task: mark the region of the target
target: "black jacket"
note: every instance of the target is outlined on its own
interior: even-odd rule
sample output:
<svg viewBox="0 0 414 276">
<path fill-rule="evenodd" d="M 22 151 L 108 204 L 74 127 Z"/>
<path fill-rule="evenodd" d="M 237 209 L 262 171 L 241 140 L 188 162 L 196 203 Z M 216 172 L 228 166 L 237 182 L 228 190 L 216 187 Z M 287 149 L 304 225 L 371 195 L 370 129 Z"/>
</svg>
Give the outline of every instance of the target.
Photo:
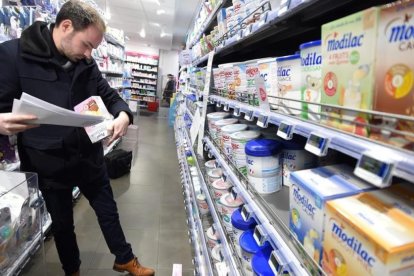
<svg viewBox="0 0 414 276">
<path fill-rule="evenodd" d="M 46 23 L 36 22 L 23 32 L 20 39 L 8 41 L 0 45 L 0 113 L 11 111 L 14 98 L 20 98 L 22 91 L 56 105 L 73 111 L 74 106 L 91 96 L 97 95 L 101 97 L 108 109 L 115 117 L 122 111 L 128 112 L 131 124 L 133 116 L 127 105 L 109 85 L 102 75 L 94 61 L 82 60 L 69 69 L 65 69 L 61 66 L 66 60 L 57 51 L 52 39 L 51 33 Z M 21 170 L 38 173 L 40 187 L 46 188 L 61 188 L 75 186 L 84 183 L 98 183 L 105 177 L 106 169 L 103 160 L 103 152 L 101 143 L 92 144 L 83 128 L 48 125 L 42 125 L 38 127 L 18 134 L 18 149 L 21 161 Z"/>
</svg>

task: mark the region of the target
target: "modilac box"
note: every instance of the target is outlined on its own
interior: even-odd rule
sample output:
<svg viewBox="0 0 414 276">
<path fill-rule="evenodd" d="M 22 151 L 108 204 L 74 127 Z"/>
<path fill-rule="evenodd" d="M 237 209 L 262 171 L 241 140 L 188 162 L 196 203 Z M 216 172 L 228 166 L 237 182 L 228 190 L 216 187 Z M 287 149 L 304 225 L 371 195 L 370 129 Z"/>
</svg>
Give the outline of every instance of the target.
<svg viewBox="0 0 414 276">
<path fill-rule="evenodd" d="M 323 25 L 322 28 L 322 75 L 323 85 L 321 102 L 324 104 L 336 105 L 356 109 L 365 109 L 372 110 L 375 83 L 374 78 L 376 51 L 376 39 L 379 16 L 379 9 L 375 7 L 348 16 Z M 368 128 L 357 123 L 368 123 L 368 117 L 364 113 L 340 110 L 336 108 L 324 107 L 323 112 L 331 118 L 322 118 L 323 122 L 334 127 L 363 136 L 369 136 Z"/>
<path fill-rule="evenodd" d="M 414 116 L 414 12 L 414 1 L 404 1 L 394 3 L 381 7 L 377 41 L 377 66 L 375 74 L 376 76 L 376 89 L 373 109 L 377 111 L 404 115 L 409 116 Z M 383 118 L 379 120 L 382 131 L 373 129 L 372 138 L 388 142 L 397 146 L 414 149 L 414 138 L 408 136 L 392 134 L 383 130 L 385 126 L 410 133 L 414 133 L 414 123 L 401 120 L 397 122 L 393 121 L 388 121 Z"/>
<path fill-rule="evenodd" d="M 373 188 L 374 187 L 357 178 L 353 174 L 353 169 L 347 165 L 335 165 L 294 172 L 291 175 L 292 186 L 290 188 L 290 229 L 304 246 L 306 251 L 315 261 L 320 262 L 322 255 L 322 241 L 325 216 L 325 203 L 329 200 L 353 195 Z"/>
<path fill-rule="evenodd" d="M 337 276 L 372 275 L 392 275 L 396 276 L 409 275 L 414 275 L 414 193 L 412 188 L 397 185 L 387 189 L 364 193 L 351 197 L 333 200 L 327 203 L 327 214 L 325 225 L 322 266 L 327 275 Z"/>
</svg>

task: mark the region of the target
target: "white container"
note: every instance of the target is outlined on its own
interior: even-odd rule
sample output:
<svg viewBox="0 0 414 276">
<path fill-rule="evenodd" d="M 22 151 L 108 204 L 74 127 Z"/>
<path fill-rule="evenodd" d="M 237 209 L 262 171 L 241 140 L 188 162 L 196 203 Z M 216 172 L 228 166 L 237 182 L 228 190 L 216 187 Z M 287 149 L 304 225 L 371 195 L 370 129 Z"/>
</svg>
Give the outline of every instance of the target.
<svg viewBox="0 0 414 276">
<path fill-rule="evenodd" d="M 199 211 L 201 215 L 205 215 L 209 213 L 209 208 L 207 203 L 206 198 L 204 194 L 198 194 L 197 197 L 197 202 L 199 209 Z"/>
<path fill-rule="evenodd" d="M 263 194 L 270 194 L 276 192 L 280 190 L 282 186 L 282 179 L 281 175 L 272 176 L 264 178 L 254 177 L 250 175 L 248 175 L 248 179 L 251 186 L 252 185 L 258 193 Z"/>
<path fill-rule="evenodd" d="M 220 240 L 218 236 L 217 232 L 213 234 L 213 228 L 211 227 L 207 229 L 207 244 L 210 249 L 213 249 L 216 245 L 220 244 Z"/>
<path fill-rule="evenodd" d="M 231 134 L 235 133 L 236 132 L 243 131 L 247 129 L 247 125 L 245 124 L 233 124 L 231 125 L 223 126 L 221 129 L 221 134 L 223 149 L 225 153 L 228 157 L 231 157 L 232 153 L 231 140 Z"/>
<path fill-rule="evenodd" d="M 219 144 L 222 148 L 222 129 L 224 126 L 236 124 L 238 121 L 238 119 L 234 118 L 227 118 L 229 119 L 225 119 L 217 121 L 214 123 L 216 128 L 216 136 Z"/>
<path fill-rule="evenodd" d="M 222 169 L 218 168 L 217 168 L 215 169 L 214 169 L 209 172 L 208 173 L 208 178 L 209 184 L 211 184 L 215 181 L 219 179 L 223 176 L 223 172 Z"/>
<path fill-rule="evenodd" d="M 232 213 L 240 207 L 243 203 L 242 199 L 240 197 L 236 197 L 236 199 L 234 199 L 231 193 L 225 193 L 220 199 L 220 201 L 222 205 L 222 215 L 223 215 L 227 214 L 232 215 Z"/>
<path fill-rule="evenodd" d="M 211 252 L 212 254 L 212 258 L 214 263 L 217 263 L 222 261 L 221 249 L 221 245 L 219 244 L 217 245 L 213 248 Z"/>
<path fill-rule="evenodd" d="M 209 131 L 213 139 L 216 139 L 216 129 L 215 122 L 226 118 L 230 117 L 230 114 L 225 112 L 215 112 L 207 114 L 207 118 L 208 122 Z"/>
<path fill-rule="evenodd" d="M 259 131 L 255 131 L 247 130 L 248 131 L 244 131 L 236 132 L 230 135 L 233 152 L 235 154 L 245 154 L 245 146 L 247 142 L 251 140 L 256 139 L 261 136 Z"/>
<path fill-rule="evenodd" d="M 208 174 L 210 171 L 216 168 L 216 162 L 215 160 L 212 160 L 205 162 L 206 173 Z"/>
<path fill-rule="evenodd" d="M 301 60 L 300 55 L 292 55 L 288 56 L 280 57 L 276 59 L 277 65 L 278 87 L 278 96 L 287 99 L 301 100 Z M 288 114 L 297 115 L 301 115 L 302 104 L 299 102 L 291 101 L 283 99 L 279 101 L 279 110 Z"/>
<path fill-rule="evenodd" d="M 214 193 L 214 197 L 217 201 L 218 200 L 225 194 L 228 193 L 228 189 L 233 186 L 228 182 L 223 180 L 224 179 L 220 179 L 213 182 L 212 185 Z"/>
<path fill-rule="evenodd" d="M 302 99 L 307 102 L 314 103 L 321 103 L 321 94 L 322 82 L 321 78 L 322 74 L 322 67 L 321 40 L 305 43 L 300 45 L 301 67 L 301 87 Z M 303 103 L 302 116 L 303 118 L 318 121 L 320 120 L 320 115 L 321 109 L 319 105 L 311 105 Z"/>
<path fill-rule="evenodd" d="M 272 97 L 278 96 L 277 77 L 277 67 L 276 58 L 267 58 L 265 59 L 261 59 L 257 62 L 260 74 L 260 75 L 264 80 L 265 84 L 266 92 L 268 96 L 274 96 Z M 277 108 L 277 99 L 275 98 L 268 98 L 268 102 L 270 103 L 273 108 Z"/>
</svg>

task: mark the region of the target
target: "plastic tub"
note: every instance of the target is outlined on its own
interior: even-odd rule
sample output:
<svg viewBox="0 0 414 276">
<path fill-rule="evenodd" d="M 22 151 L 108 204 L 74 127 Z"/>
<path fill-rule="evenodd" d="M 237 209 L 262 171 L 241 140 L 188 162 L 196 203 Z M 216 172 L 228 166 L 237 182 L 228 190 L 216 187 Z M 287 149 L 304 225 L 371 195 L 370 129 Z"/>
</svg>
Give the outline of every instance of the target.
<svg viewBox="0 0 414 276">
<path fill-rule="evenodd" d="M 213 139 L 216 139 L 216 129 L 215 122 L 226 118 L 230 117 L 230 114 L 225 112 L 215 112 L 207 114 L 208 125 L 209 131 Z"/>
<path fill-rule="evenodd" d="M 275 275 L 270 266 L 269 263 L 270 256 L 273 250 L 271 246 L 266 246 L 258 251 L 252 258 L 251 265 L 252 263 L 252 269 L 254 273 L 254 275 L 261 276 L 273 276 Z"/>
<path fill-rule="evenodd" d="M 295 141 L 283 141 L 283 150 L 281 155 L 282 165 L 283 185 L 291 187 L 292 183 L 290 179 L 290 174 L 295 171 L 303 170 L 312 168 L 318 166 L 318 160 L 316 156 L 310 153 L 304 149 L 304 144 L 293 142 Z"/>
<path fill-rule="evenodd" d="M 240 236 L 246 231 L 254 228 L 257 224 L 254 218 L 250 218 L 246 223 L 242 217 L 240 212 L 240 208 L 233 212 L 233 213 L 231 217 L 231 221 L 233 228 L 233 233 L 232 238 L 234 242 L 235 248 L 236 246 L 236 251 L 239 257 L 242 258 L 242 254 L 241 249 L 239 243 Z"/>
<path fill-rule="evenodd" d="M 213 169 L 209 172 L 208 173 L 208 178 L 209 184 L 211 184 L 215 181 L 219 179 L 223 176 L 223 173 L 222 169 L 218 168 L 214 169 Z"/>
<path fill-rule="evenodd" d="M 223 148 L 225 152 L 228 156 L 231 156 L 232 151 L 231 148 L 231 134 L 235 133 L 236 132 L 243 131 L 247 129 L 247 125 L 245 124 L 230 124 L 232 125 L 227 125 L 222 127 L 221 130 L 221 141 Z"/>
<path fill-rule="evenodd" d="M 282 188 L 282 184 L 283 182 L 281 175 L 272 176 L 264 178 L 260 177 L 254 177 L 250 175 L 248 175 L 249 184 L 254 187 L 256 191 L 260 194 L 269 194 L 274 193 L 278 191 Z"/>
<path fill-rule="evenodd" d="M 210 226 L 207 230 L 207 244 L 210 249 L 213 249 L 216 245 L 220 244 L 220 240 L 217 234 L 217 232 L 213 234 L 213 228 L 211 227 Z"/>
<path fill-rule="evenodd" d="M 300 55 L 291 55 L 289 56 L 280 57 L 276 59 L 277 64 L 278 86 L 279 96 L 287 99 L 302 100 L 301 93 L 301 60 Z M 279 102 L 280 106 L 279 109 L 288 114 L 299 115 L 301 114 L 302 105 L 300 102 L 296 102 L 282 99 Z"/>
<path fill-rule="evenodd" d="M 238 121 L 238 119 L 234 118 L 227 118 L 229 119 L 225 119 L 217 121 L 213 124 L 215 124 L 216 132 L 216 136 L 219 144 L 222 148 L 222 129 L 224 126 L 236 124 Z"/>
<path fill-rule="evenodd" d="M 239 242 L 242 252 L 242 265 L 246 275 L 253 275 L 252 265 L 251 263 L 253 256 L 257 253 L 262 249 L 270 246 L 268 242 L 267 241 L 263 247 L 259 246 L 256 242 L 253 236 L 253 234 L 254 230 L 248 230 L 243 233 L 240 237 Z"/>
<path fill-rule="evenodd" d="M 214 192 L 214 197 L 217 201 L 218 200 L 225 194 L 228 193 L 228 189 L 233 186 L 228 182 L 222 179 L 218 179 L 212 183 L 212 185 Z"/>
<path fill-rule="evenodd" d="M 209 172 L 217 167 L 216 164 L 216 160 L 212 160 L 205 162 L 206 173 L 208 174 Z"/>
<path fill-rule="evenodd" d="M 282 144 L 275 140 L 267 139 L 255 139 L 247 143 L 245 147 L 245 151 L 247 159 L 248 174 L 255 177 L 261 177 L 263 178 L 278 175 L 280 175 L 281 167 L 279 163 L 280 156 L 279 156 L 282 149 Z"/>
<path fill-rule="evenodd" d="M 199 206 L 199 211 L 201 215 L 205 215 L 209 213 L 209 208 L 206 200 L 206 196 L 203 194 L 198 194 L 196 198 L 197 198 L 198 208 Z"/>
<path fill-rule="evenodd" d="M 231 221 L 231 217 L 234 211 L 238 209 L 243 203 L 242 198 L 238 197 L 234 200 L 233 197 L 230 193 L 226 193 L 220 198 L 221 210 L 221 214 L 223 218 L 224 225 L 227 231 L 231 232 L 233 231 L 233 227 Z"/>
<path fill-rule="evenodd" d="M 217 263 L 222 261 L 221 249 L 221 245 L 219 244 L 215 246 L 211 251 L 212 258 L 214 263 Z"/>
<path fill-rule="evenodd" d="M 245 154 L 245 146 L 247 142 L 251 140 L 256 139 L 261 136 L 259 131 L 255 131 L 247 130 L 248 131 L 244 131 L 236 132 L 230 135 L 231 136 L 231 140 L 232 148 L 234 154 Z"/>
</svg>

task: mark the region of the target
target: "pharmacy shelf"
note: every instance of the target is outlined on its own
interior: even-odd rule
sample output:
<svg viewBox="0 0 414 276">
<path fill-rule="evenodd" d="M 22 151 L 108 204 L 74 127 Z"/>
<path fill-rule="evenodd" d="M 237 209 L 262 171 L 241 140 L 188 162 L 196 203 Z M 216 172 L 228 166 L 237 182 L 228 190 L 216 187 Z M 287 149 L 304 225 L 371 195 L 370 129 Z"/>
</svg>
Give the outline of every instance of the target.
<svg viewBox="0 0 414 276">
<path fill-rule="evenodd" d="M 241 57 L 249 56 L 243 60 L 275 55 L 278 56 L 290 54 L 295 50 L 291 47 L 296 47 L 300 44 L 309 41 L 320 39 L 320 25 L 353 13 L 370 7 L 374 5 L 379 5 L 393 2 L 396 0 L 379 0 L 374 3 L 370 1 L 348 0 L 337 1 L 323 0 L 310 0 L 302 3 L 294 8 L 279 16 L 276 11 L 272 11 L 262 20 L 239 32 L 233 37 L 229 38 L 222 44 L 216 48 L 215 62 L 241 61 Z M 205 56 L 194 61 L 192 65 L 197 66 L 206 63 L 208 56 Z M 287 40 L 291 40 L 295 43 L 288 43 L 290 46 L 283 47 Z M 278 44 L 278 48 L 273 46 Z"/>
<path fill-rule="evenodd" d="M 239 177 L 224 158 L 211 140 L 205 136 L 204 141 L 208 149 L 210 154 L 214 156 L 225 174 L 231 181 L 236 188 L 239 195 L 244 199 L 244 203 L 247 204 L 257 220 L 263 228 L 268 236 L 268 241 L 272 244 L 273 248 L 279 250 L 283 258 L 283 262 L 287 264 L 290 270 L 290 275 L 310 275 L 302 266 L 302 260 L 292 252 L 292 247 L 288 245 L 289 240 L 286 240 L 286 235 L 281 236 L 285 231 L 275 227 L 276 223 L 269 214 L 265 212 L 266 208 L 260 205 L 259 204 L 256 196 L 251 191 L 247 189 L 246 184 L 241 182 Z"/>
<path fill-rule="evenodd" d="M 222 0 L 217 3 L 215 8 L 213 9 L 205 20 L 202 24 L 199 31 L 198 31 L 196 35 L 193 39 L 189 45 L 187 45 L 187 48 L 190 48 L 194 46 L 199 40 L 203 34 L 204 33 L 209 29 L 211 28 L 211 24 L 215 21 L 216 21 L 216 17 L 219 10 L 224 7 L 229 0 Z"/>
<path fill-rule="evenodd" d="M 189 233 L 190 239 L 190 243 L 193 245 L 195 256 L 193 263 L 196 268 L 197 274 L 195 275 L 213 275 L 213 269 L 211 263 L 211 258 L 207 246 L 207 242 L 204 233 L 205 232 L 203 228 L 199 213 L 194 186 L 191 180 L 191 175 L 184 151 L 184 147 L 187 143 L 186 139 L 183 135 L 182 129 L 176 129 L 177 152 L 181 169 L 184 192 L 183 190 L 185 208 L 188 216 L 187 223 L 190 229 Z"/>
<path fill-rule="evenodd" d="M 141 99 L 130 98 L 129 100 L 140 102 L 157 102 L 155 101 L 145 100 Z"/>
<path fill-rule="evenodd" d="M 219 236 L 224 253 L 223 256 L 229 270 L 229 276 L 240 276 L 241 266 L 236 260 L 236 255 L 231 246 L 227 238 L 228 236 L 225 231 L 220 217 L 216 209 L 212 198 L 208 188 L 199 164 L 199 157 L 197 156 L 192 148 L 190 148 L 192 155 L 193 159 L 196 160 L 195 164 L 197 169 L 201 184 L 201 188 L 204 195 L 205 195 L 208 206 Z M 187 132 L 184 126 L 178 128 L 178 131 L 181 131 L 189 145 L 191 141 Z"/>
<path fill-rule="evenodd" d="M 147 85 L 156 86 L 156 83 L 148 83 L 137 81 L 133 81 L 133 83 L 137 83 Z"/>
<path fill-rule="evenodd" d="M 126 60 L 127 63 L 136 64 L 144 65 L 147 66 L 158 67 L 158 64 L 152 64 L 140 62 L 130 61 Z"/>
<path fill-rule="evenodd" d="M 148 79 L 157 80 L 157 78 L 153 77 L 144 76 L 134 75 L 136 77 Z"/>
<path fill-rule="evenodd" d="M 159 71 L 155 70 L 142 69 L 136 68 L 130 68 L 133 70 L 145 72 L 157 73 Z M 136 76 L 134 75 L 132 74 L 132 76 Z M 139 77 L 138 75 L 137 77 Z"/>
<path fill-rule="evenodd" d="M 143 93 L 132 93 L 132 95 L 144 96 L 151 97 L 156 97 L 156 95 L 150 95 Z"/>
<path fill-rule="evenodd" d="M 108 53 L 108 56 L 112 59 L 118 60 L 124 62 L 124 58 L 122 57 L 120 57 L 111 53 Z"/>
<path fill-rule="evenodd" d="M 105 36 L 106 41 L 110 43 L 118 46 L 122 48 L 125 48 L 125 43 L 121 42 L 112 35 L 108 33 L 105 33 L 104 38 Z"/>
<path fill-rule="evenodd" d="M 103 74 L 114 76 L 121 76 L 121 77 L 123 76 L 123 72 L 111 71 L 104 71 L 106 70 L 100 72 Z"/>
<path fill-rule="evenodd" d="M 129 87 L 126 89 L 140 90 L 153 91 L 157 91 L 154 89 L 143 88 L 135 87 Z"/>
<path fill-rule="evenodd" d="M 329 144 L 329 148 L 341 152 L 358 160 L 366 153 L 374 153 L 380 156 L 387 156 L 388 161 L 394 164 L 394 168 L 392 171 L 392 176 L 401 178 L 411 182 L 414 178 L 414 155 L 412 153 L 385 145 L 375 141 L 329 128 L 328 126 L 320 125 L 291 116 L 274 112 L 265 112 L 256 107 L 245 104 L 218 96 L 210 96 L 211 101 L 222 104 L 228 104 L 230 108 L 239 108 L 241 113 L 253 112 L 253 116 L 257 118 L 260 116 L 267 116 L 269 123 L 279 126 L 281 122 L 287 122 L 294 127 L 294 133 L 302 136 L 308 139 L 311 133 L 316 133 L 330 140 Z"/>
</svg>

